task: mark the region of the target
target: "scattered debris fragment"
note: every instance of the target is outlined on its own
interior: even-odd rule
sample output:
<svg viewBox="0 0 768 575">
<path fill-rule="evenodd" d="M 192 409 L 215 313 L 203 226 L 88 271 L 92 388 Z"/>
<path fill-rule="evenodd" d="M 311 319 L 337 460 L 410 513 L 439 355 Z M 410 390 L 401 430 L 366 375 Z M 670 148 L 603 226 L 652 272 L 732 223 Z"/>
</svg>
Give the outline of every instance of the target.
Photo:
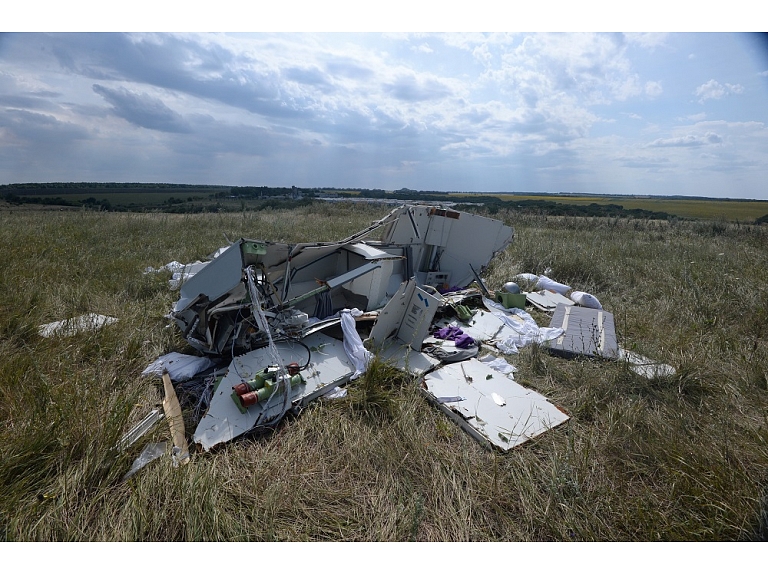
<svg viewBox="0 0 768 575">
<path fill-rule="evenodd" d="M 113 317 L 93 313 L 89 313 L 80 316 L 60 321 L 50 323 L 38 326 L 38 332 L 40 336 L 48 338 L 56 336 L 61 337 L 66 337 L 78 334 L 84 332 L 93 332 L 105 326 L 110 325 L 118 321 L 118 319 Z"/>
<path fill-rule="evenodd" d="M 157 409 L 153 409 L 148 415 L 121 438 L 118 443 L 117 448 L 122 451 L 130 447 L 139 439 L 155 426 L 154 425 L 164 417 L 164 413 Z"/>
<path fill-rule="evenodd" d="M 590 294 L 583 292 L 574 290 L 570 293 L 569 298 L 575 303 L 580 306 L 595 309 L 603 309 L 602 305 L 596 297 Z"/>
<path fill-rule="evenodd" d="M 197 374 L 211 367 L 215 363 L 209 358 L 196 356 L 174 352 L 161 356 L 144 369 L 142 376 L 154 375 L 162 377 L 163 373 L 167 372 L 172 380 L 178 382 L 189 380 Z"/>
<path fill-rule="evenodd" d="M 493 369 L 505 375 L 513 374 L 517 371 L 516 367 L 508 363 L 505 359 L 488 354 L 477 359 L 486 364 Z"/>
<path fill-rule="evenodd" d="M 162 456 L 167 452 L 167 442 L 161 442 L 159 443 L 151 443 L 147 444 L 138 457 L 134 461 L 129 471 L 122 477 L 122 481 L 127 480 L 149 463 Z"/>
<path fill-rule="evenodd" d="M 618 359 L 629 363 L 630 369 L 639 375 L 648 379 L 653 379 L 661 377 L 671 377 L 676 374 L 676 370 L 672 366 L 652 360 L 634 352 L 619 348 L 618 353 Z"/>
<path fill-rule="evenodd" d="M 185 435 L 185 428 L 181 409 L 168 372 L 164 372 L 162 376 L 165 397 L 163 401 L 163 405 L 165 416 L 168 421 L 174 447 L 177 451 L 176 454 L 178 462 L 185 464 L 189 462 L 189 453 L 188 446 Z"/>
<path fill-rule="evenodd" d="M 544 275 L 540 275 L 538 279 L 536 287 L 543 290 L 551 291 L 564 295 L 571 290 L 570 286 L 555 281 Z"/>
<path fill-rule="evenodd" d="M 527 303 L 528 302 L 538 309 L 545 312 L 550 313 L 554 312 L 558 305 L 565 305 L 567 306 L 574 305 L 573 301 L 567 297 L 554 291 L 544 290 L 536 292 L 530 292 L 526 294 Z"/>
<path fill-rule="evenodd" d="M 534 343 L 543 344 L 552 340 L 562 335 L 562 329 L 554 328 L 540 328 L 531 315 L 521 309 L 514 309 L 508 310 L 499 304 L 485 298 L 483 302 L 493 315 L 501 320 L 507 328 L 496 337 L 495 347 L 506 354 L 517 354 L 520 348 Z"/>
</svg>

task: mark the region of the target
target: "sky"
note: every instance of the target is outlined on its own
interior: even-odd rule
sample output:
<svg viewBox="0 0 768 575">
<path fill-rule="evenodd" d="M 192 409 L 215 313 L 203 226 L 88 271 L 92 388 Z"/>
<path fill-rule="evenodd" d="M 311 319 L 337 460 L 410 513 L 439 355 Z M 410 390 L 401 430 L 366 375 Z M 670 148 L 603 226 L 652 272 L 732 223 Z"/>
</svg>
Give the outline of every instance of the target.
<svg viewBox="0 0 768 575">
<path fill-rule="evenodd" d="M 541 192 L 699 196 L 768 199 L 768 40 L 764 35 L 733 32 L 632 33 L 376 32 L 341 31 L 197 33 L 187 31 L 129 33 L 64 31 L 42 32 L 24 31 L 0 34 L 0 183 L 93 181 L 395 189 L 492 192 Z"/>
</svg>

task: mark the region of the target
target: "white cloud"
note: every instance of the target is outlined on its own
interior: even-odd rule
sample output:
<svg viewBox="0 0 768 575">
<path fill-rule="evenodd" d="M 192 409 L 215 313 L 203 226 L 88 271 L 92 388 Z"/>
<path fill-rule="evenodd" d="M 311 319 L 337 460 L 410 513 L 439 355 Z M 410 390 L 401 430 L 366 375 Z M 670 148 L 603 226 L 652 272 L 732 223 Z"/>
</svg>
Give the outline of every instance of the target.
<svg viewBox="0 0 768 575">
<path fill-rule="evenodd" d="M 663 90 L 661 83 L 656 81 L 648 81 L 645 85 L 645 94 L 650 97 L 653 98 L 657 97 L 662 94 Z"/>
<path fill-rule="evenodd" d="M 647 147 L 698 147 L 708 145 L 722 144 L 723 138 L 714 132 L 708 132 L 702 135 L 698 135 L 690 134 L 683 136 L 671 138 L 662 138 L 655 140 L 647 145 Z"/>
<path fill-rule="evenodd" d="M 695 90 L 694 94 L 701 97 L 699 101 L 702 105 L 707 99 L 720 99 L 729 94 L 742 94 L 744 89 L 740 84 L 732 84 L 726 83 L 725 85 L 721 84 L 712 78 L 711 80 L 700 86 Z"/>
<path fill-rule="evenodd" d="M 669 35 L 666 33 L 629 33 L 625 35 L 630 43 L 638 45 L 644 48 L 653 50 L 657 47 L 664 45 Z"/>
<path fill-rule="evenodd" d="M 433 53 L 434 51 L 429 45 L 428 43 L 425 43 L 418 46 L 412 46 L 411 49 L 412 50 L 416 52 L 425 53 Z"/>
</svg>

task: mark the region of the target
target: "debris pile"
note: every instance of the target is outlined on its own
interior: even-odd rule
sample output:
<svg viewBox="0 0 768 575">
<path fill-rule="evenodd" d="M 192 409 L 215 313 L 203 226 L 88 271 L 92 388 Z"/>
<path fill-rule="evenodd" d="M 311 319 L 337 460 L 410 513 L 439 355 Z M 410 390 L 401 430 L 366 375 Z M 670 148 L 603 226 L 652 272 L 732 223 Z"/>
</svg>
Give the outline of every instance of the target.
<svg viewBox="0 0 768 575">
<path fill-rule="evenodd" d="M 181 274 L 180 296 L 168 317 L 200 356 L 169 354 L 152 363 L 144 373 L 162 375 L 166 394 L 166 412 L 179 462 L 189 459 L 178 400 L 200 414 L 191 440 L 205 451 L 253 430 L 273 427 L 289 412 L 296 412 L 319 396 L 338 395 L 345 384 L 362 374 L 374 355 L 421 378 L 423 395 L 483 445 L 507 451 L 568 420 L 569 416 L 543 396 L 518 384 L 514 379 L 515 368 L 498 353 L 511 354 L 534 341 L 558 352 L 634 358 L 617 348 L 611 314 L 602 310 L 595 297 L 579 291 L 565 297 L 570 288 L 545 276 L 521 275 L 492 295 L 479 277 L 493 257 L 512 242 L 513 229 L 497 220 L 435 207 L 411 205 L 399 207 L 367 228 L 339 242 L 289 244 L 242 238 L 217 251 L 210 261 L 183 266 L 173 261 L 173 270 Z M 527 303 L 554 314 L 549 327 L 540 328 L 522 308 Z M 587 345 L 577 348 L 587 326 L 595 328 Z M 142 461 L 150 460 L 161 450 L 158 446 L 147 451 Z M 538 291 L 523 292 L 518 285 L 535 287 Z M 570 311 L 575 302 L 586 306 Z M 380 239 L 368 238 L 375 231 Z"/>
</svg>

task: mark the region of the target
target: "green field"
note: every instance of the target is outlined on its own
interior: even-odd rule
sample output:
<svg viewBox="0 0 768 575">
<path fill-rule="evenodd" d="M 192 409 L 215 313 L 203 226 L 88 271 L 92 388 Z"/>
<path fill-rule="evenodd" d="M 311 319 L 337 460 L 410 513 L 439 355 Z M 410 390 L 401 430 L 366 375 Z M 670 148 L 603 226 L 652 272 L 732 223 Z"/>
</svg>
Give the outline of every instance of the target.
<svg viewBox="0 0 768 575">
<path fill-rule="evenodd" d="M 495 216 L 516 227 L 516 238 L 484 274 L 493 290 L 519 272 L 541 273 L 595 295 L 614 316 L 621 345 L 676 367 L 676 376 L 646 380 L 621 363 L 558 358 L 533 345 L 506 359 L 518 367 L 516 381 L 547 396 L 571 415 L 570 422 L 506 454 L 486 451 L 420 396 L 418 381 L 382 366 L 349 386 L 348 398 L 314 403 L 269 435 L 232 442 L 210 453 L 195 453 L 189 465 L 174 468 L 168 456 L 152 463 L 128 481 L 120 480 L 146 442 L 169 440 L 164 422 L 125 453 L 112 449 L 120 437 L 163 399 L 159 382 L 139 377 L 142 370 L 162 353 L 190 350 L 164 317 L 179 295 L 167 286 L 168 274 L 143 274 L 145 267 L 203 258 L 231 238 L 246 237 L 295 242 L 337 240 L 363 228 L 390 208 L 343 203 L 256 212 L 189 214 L 1 210 L 0 241 L 4 247 L 0 313 L 0 538 L 9 541 L 660 541 L 767 540 L 768 531 L 768 227 L 701 221 L 653 221 L 607 218 L 549 218 L 500 209 Z M 36 334 L 38 325 L 90 312 L 118 317 L 119 322 L 94 333 L 47 339 Z M 548 325 L 544 313 L 533 314 L 539 325 Z"/>
<path fill-rule="evenodd" d="M 671 217 L 749 223 L 768 215 L 768 201 L 669 197 L 644 197 L 613 195 L 503 194 L 486 194 L 427 192 L 404 190 L 389 192 L 382 190 L 354 190 L 310 188 L 298 190 L 307 198 L 325 195 L 339 195 L 351 198 L 394 199 L 429 202 L 433 201 L 478 202 L 495 209 L 508 205 L 515 206 L 522 211 L 553 215 L 628 217 L 667 219 Z M 289 200 L 293 195 L 291 188 L 200 186 L 187 186 L 168 184 L 129 184 L 65 183 L 61 184 L 17 184 L 0 187 L 0 205 L 45 205 L 121 211 L 156 211 L 183 212 L 257 210 L 274 203 Z M 562 210 L 570 205 L 580 209 Z M 623 211 L 610 208 L 621 205 Z M 644 210 L 641 214 L 631 210 Z"/>
<path fill-rule="evenodd" d="M 574 196 L 506 194 L 497 194 L 493 196 L 511 203 L 523 200 L 543 200 L 566 204 L 588 205 L 593 203 L 601 205 L 616 204 L 628 209 L 641 209 L 650 211 L 665 212 L 671 215 L 685 218 L 750 222 L 768 213 L 768 201 L 746 200 L 707 199 L 695 198 L 664 198 L 613 196 Z M 471 198 L 473 194 L 460 194 L 461 197 Z"/>
</svg>

